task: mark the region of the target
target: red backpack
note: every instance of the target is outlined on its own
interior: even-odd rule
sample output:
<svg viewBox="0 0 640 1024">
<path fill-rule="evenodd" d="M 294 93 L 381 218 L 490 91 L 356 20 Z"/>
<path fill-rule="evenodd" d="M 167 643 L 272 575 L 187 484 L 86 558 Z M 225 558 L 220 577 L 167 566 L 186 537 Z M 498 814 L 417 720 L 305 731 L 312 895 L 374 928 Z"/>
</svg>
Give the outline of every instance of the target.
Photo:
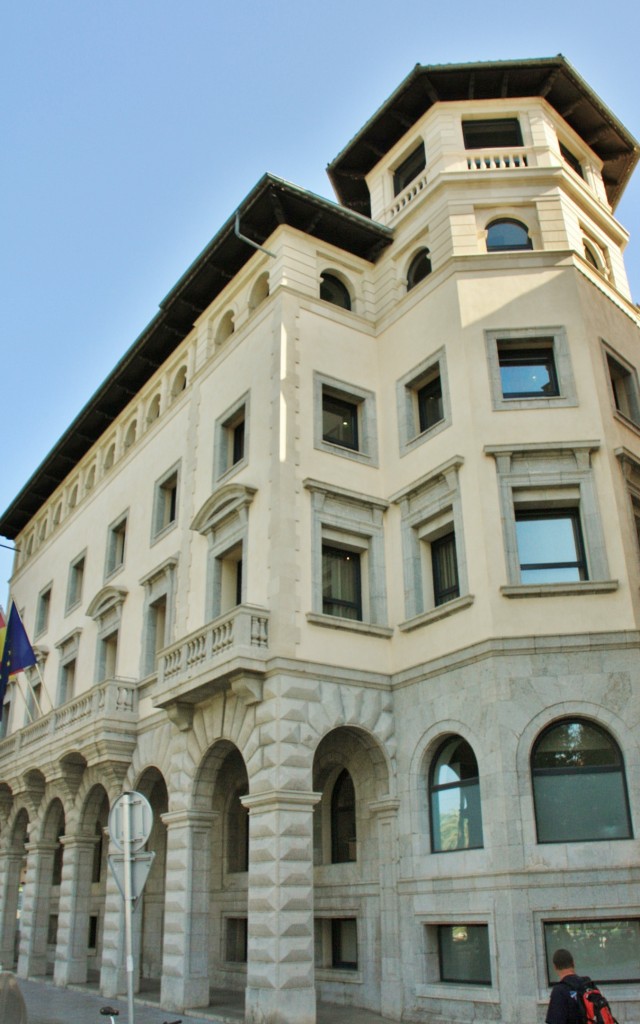
<svg viewBox="0 0 640 1024">
<path fill-rule="evenodd" d="M 586 1024 L 619 1024 L 612 1013 L 609 1003 L 597 986 L 589 977 L 581 977 L 580 985 L 576 988 L 580 1012 Z M 570 988 L 575 988 L 573 983 Z"/>
</svg>

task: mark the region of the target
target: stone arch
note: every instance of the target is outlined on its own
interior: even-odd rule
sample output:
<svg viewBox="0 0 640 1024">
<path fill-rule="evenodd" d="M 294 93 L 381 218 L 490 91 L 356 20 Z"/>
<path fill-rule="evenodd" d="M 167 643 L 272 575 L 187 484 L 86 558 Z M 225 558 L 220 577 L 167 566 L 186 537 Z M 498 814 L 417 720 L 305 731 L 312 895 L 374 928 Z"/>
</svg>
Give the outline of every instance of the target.
<svg viewBox="0 0 640 1024">
<path fill-rule="evenodd" d="M 396 780 L 396 751 L 395 722 L 392 696 L 388 690 L 341 687 L 333 683 L 323 683 L 317 686 L 314 702 L 305 702 L 307 735 L 305 736 L 304 751 L 299 752 L 307 757 L 310 771 L 317 746 L 323 737 L 334 729 L 348 727 L 358 730 L 363 737 L 369 736 L 368 742 L 376 745 L 385 763 L 390 795 L 394 795 Z"/>
<path fill-rule="evenodd" d="M 238 976 L 238 965 L 246 960 L 246 946 L 248 911 L 248 856 L 249 828 L 248 811 L 241 800 L 249 793 L 249 777 L 243 756 L 237 745 L 226 739 L 214 741 L 206 751 L 198 767 L 193 790 L 193 808 L 201 813 L 213 813 L 202 856 L 208 858 L 208 959 L 210 983 L 218 987 L 237 988 L 244 983 L 244 975 Z M 229 963 L 235 964 L 230 970 Z"/>
<path fill-rule="evenodd" d="M 389 795 L 389 773 L 387 760 L 379 742 L 368 731 L 352 726 L 339 726 L 326 733 L 320 741 L 314 754 L 312 783 L 313 791 L 323 794 L 314 811 L 314 861 L 317 865 L 331 863 L 332 830 L 331 815 L 331 801 L 334 788 L 343 771 L 347 771 L 351 777 L 355 793 L 355 804 L 356 834 L 353 838 L 355 845 L 352 860 L 358 861 L 377 853 L 377 844 L 375 840 L 375 826 L 369 809 L 370 805 Z"/>
</svg>

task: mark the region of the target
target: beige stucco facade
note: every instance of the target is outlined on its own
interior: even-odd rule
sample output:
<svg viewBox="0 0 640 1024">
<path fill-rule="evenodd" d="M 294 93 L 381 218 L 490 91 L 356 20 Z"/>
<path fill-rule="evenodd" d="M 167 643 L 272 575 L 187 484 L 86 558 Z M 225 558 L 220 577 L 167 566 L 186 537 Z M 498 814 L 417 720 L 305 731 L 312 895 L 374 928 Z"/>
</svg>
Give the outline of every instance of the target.
<svg viewBox="0 0 640 1024">
<path fill-rule="evenodd" d="M 587 959 L 597 936 L 607 977 L 606 950 L 626 927 L 633 956 L 640 951 L 640 667 L 640 408 L 637 375 L 640 316 L 630 296 L 622 255 L 628 236 L 615 218 L 608 156 L 560 115 L 551 86 L 509 96 L 491 86 L 484 98 L 450 98 L 443 89 L 360 177 L 369 195 L 371 218 L 303 194 L 315 217 L 300 214 L 295 188 L 270 178 L 277 224 L 260 232 L 260 187 L 239 209 L 239 228 L 259 247 L 222 231 L 163 304 L 160 325 L 143 334 L 113 374 L 114 389 L 94 395 L 90 427 L 76 423 L 2 520 L 18 549 L 11 589 L 40 662 L 8 686 L 0 747 L 0 961 L 24 976 L 51 972 L 60 986 L 97 977 L 105 996 L 124 991 L 122 905 L 106 863 L 108 811 L 123 788 L 143 791 L 154 808 L 154 867 L 135 919 L 138 983 L 160 985 L 163 1005 L 176 1010 L 208 1005 L 211 988 L 245 989 L 247 1021 L 314 1022 L 316 999 L 367 1007 L 398 1021 L 539 1020 L 548 996 L 548 952 L 555 935 L 572 935 Z M 597 819 L 592 829 L 558 839 L 532 772 L 541 737 L 555 725 L 594 731 L 614 759 L 602 765 L 621 810 L 606 833 L 606 799 L 595 777 L 570 776 Z M 443 773 L 459 797 L 457 841 L 438 836 L 438 761 L 454 736 L 465 746 L 465 775 Z M 573 523 L 574 560 L 540 550 L 532 567 L 524 555 L 520 523 Z M 464 148 L 468 121 L 519 124 L 521 144 Z M 190 324 L 156 352 L 150 340 L 159 336 L 200 272 L 204 281 Z M 606 984 L 620 1022 L 640 1020 L 636 973 Z M 504 373 L 515 357 L 528 374 L 542 365 L 552 378 L 546 389 L 506 392 Z M 487 229 L 498 220 L 518 224 L 531 245 L 491 251 Z M 423 142 L 426 166 L 394 195 L 394 172 Z M 353 433 L 337 441 L 329 430 L 329 400 L 337 401 Z M 324 273 L 344 285 L 350 309 L 319 295 Z M 446 595 L 437 579 L 442 538 L 454 538 Z M 426 247 L 432 269 L 411 287 L 411 260 Z M 424 387 L 436 383 L 438 413 L 420 420 Z M 226 284 L 207 291 L 208 266 L 227 260 Z M 602 117 L 600 103 L 579 79 L 582 101 Z M 479 799 L 475 839 L 469 826 L 471 792 Z M 355 589 L 359 592 L 348 615 L 335 610 Z M 342 591 L 331 574 L 331 556 L 341 561 Z M 39 693 L 41 715 L 28 697 L 27 677 Z M 354 797 L 336 797 L 347 771 Z M 625 134 L 632 169 L 638 146 Z"/>
</svg>

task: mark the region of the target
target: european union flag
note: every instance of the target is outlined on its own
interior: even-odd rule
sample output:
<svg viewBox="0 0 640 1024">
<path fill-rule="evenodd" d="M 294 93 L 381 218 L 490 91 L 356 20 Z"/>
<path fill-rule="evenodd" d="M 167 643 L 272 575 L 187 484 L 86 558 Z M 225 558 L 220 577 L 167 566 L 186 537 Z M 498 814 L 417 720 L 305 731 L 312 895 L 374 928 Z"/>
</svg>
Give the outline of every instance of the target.
<svg viewBox="0 0 640 1024">
<path fill-rule="evenodd" d="M 4 647 L 0 664 L 0 722 L 2 718 L 2 712 L 4 697 L 10 676 L 36 663 L 37 659 L 26 633 L 16 606 L 12 603 L 7 622 Z"/>
</svg>

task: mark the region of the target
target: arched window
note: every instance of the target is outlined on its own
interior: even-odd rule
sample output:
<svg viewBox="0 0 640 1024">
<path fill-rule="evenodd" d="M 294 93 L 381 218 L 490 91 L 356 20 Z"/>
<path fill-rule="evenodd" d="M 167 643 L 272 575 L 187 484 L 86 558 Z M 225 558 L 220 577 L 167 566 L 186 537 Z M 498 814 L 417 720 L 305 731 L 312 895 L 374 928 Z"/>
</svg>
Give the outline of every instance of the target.
<svg viewBox="0 0 640 1024">
<path fill-rule="evenodd" d="M 356 814 L 355 791 L 350 773 L 345 769 L 339 774 L 333 789 L 331 801 L 331 863 L 339 863 L 356 861 Z"/>
<path fill-rule="evenodd" d="M 474 752 L 468 743 L 461 736 L 452 736 L 440 747 L 433 762 L 430 775 L 430 799 L 432 852 L 479 848 L 483 846 L 483 839 L 478 768 Z"/>
<path fill-rule="evenodd" d="M 336 276 L 328 272 L 321 273 L 320 294 L 320 298 L 325 301 L 347 310 L 351 310 L 351 296 L 345 284 Z"/>
<path fill-rule="evenodd" d="M 556 723 L 542 732 L 532 750 L 531 767 L 538 842 L 542 843 L 631 838 L 632 834 L 623 759 L 617 744 L 603 728 L 587 721 L 576 719 Z"/>
<path fill-rule="evenodd" d="M 263 273 L 256 280 L 251 291 L 249 302 L 249 312 L 255 311 L 258 307 L 269 295 L 269 277 L 268 273 Z"/>
<path fill-rule="evenodd" d="M 428 276 L 432 270 L 429 250 L 426 247 L 418 251 L 411 260 L 407 274 L 407 291 L 409 291 Z"/>
<path fill-rule="evenodd" d="M 516 220 L 505 218 L 495 220 L 488 225 L 487 230 L 486 248 L 488 252 L 531 250 L 533 246 L 526 225 Z"/>
<path fill-rule="evenodd" d="M 227 339 L 231 337 L 235 330 L 235 319 L 233 310 L 227 310 L 219 322 L 215 338 L 216 345 L 222 345 Z"/>
<path fill-rule="evenodd" d="M 595 254 L 593 247 L 589 243 L 585 241 L 583 244 L 584 251 L 584 255 L 587 262 L 594 267 L 597 271 L 601 271 L 600 264 Z"/>
<path fill-rule="evenodd" d="M 181 366 L 174 377 L 171 389 L 171 397 L 175 398 L 186 389 L 187 381 L 187 371 L 186 366 Z"/>
</svg>

